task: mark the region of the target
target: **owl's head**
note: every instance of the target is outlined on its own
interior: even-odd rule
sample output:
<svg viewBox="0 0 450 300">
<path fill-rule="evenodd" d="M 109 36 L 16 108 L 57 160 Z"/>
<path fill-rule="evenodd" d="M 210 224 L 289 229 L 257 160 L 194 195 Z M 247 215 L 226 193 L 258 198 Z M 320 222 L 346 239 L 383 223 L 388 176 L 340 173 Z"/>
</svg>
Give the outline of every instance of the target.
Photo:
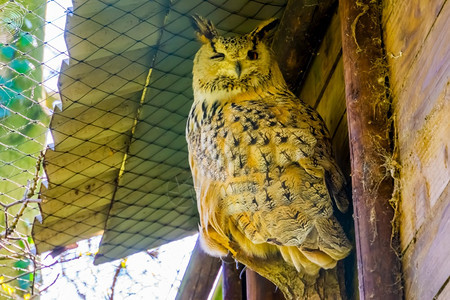
<svg viewBox="0 0 450 300">
<path fill-rule="evenodd" d="M 209 93 L 233 93 L 265 90 L 272 86 L 277 86 L 281 88 L 285 88 L 285 83 L 273 54 L 270 48 L 269 42 L 273 32 L 278 23 L 278 19 L 273 18 L 263 22 L 248 34 L 229 37 L 221 36 L 211 22 L 199 16 L 193 16 L 193 25 L 198 38 L 202 44 L 194 59 L 193 74 L 193 84 L 194 92 Z"/>
</svg>

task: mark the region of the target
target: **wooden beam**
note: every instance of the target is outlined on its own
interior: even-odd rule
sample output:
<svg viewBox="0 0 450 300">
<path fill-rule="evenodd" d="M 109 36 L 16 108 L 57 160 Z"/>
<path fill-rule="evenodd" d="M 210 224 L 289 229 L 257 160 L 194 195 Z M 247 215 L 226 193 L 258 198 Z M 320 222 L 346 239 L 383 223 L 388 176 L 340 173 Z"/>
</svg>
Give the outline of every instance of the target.
<svg viewBox="0 0 450 300">
<path fill-rule="evenodd" d="M 397 245 L 392 239 L 393 229 L 391 223 L 395 214 L 389 203 L 393 193 L 393 181 L 385 166 L 388 158 L 392 157 L 389 116 L 390 112 L 390 102 L 388 95 L 387 69 L 382 41 L 381 23 L 381 1 L 363 0 L 359 1 L 349 0 L 340 0 L 341 25 L 347 112 L 349 131 L 351 161 L 357 259 L 360 297 L 364 299 L 402 299 L 400 261 L 394 249 Z"/>
<path fill-rule="evenodd" d="M 326 31 L 336 8 L 337 0 L 322 0 L 318 1 L 304 0 L 289 0 L 282 19 L 274 39 L 272 47 L 277 56 L 279 65 L 284 77 L 290 88 L 297 95 L 301 88 L 301 85 Z"/>
<path fill-rule="evenodd" d="M 246 274 L 247 296 L 247 300 L 285 300 L 285 299 L 280 289 L 279 289 L 271 282 L 257 273 L 249 269 L 246 269 Z"/>
<path fill-rule="evenodd" d="M 237 264 L 230 254 L 228 257 L 224 258 L 222 264 L 223 294 L 223 300 L 245 300 L 244 294 L 245 288 L 245 280 L 240 279 L 246 274 L 242 272 L 244 267 L 242 264 Z"/>
<path fill-rule="evenodd" d="M 208 299 L 208 298 L 221 265 L 220 258 L 212 257 L 203 252 L 201 248 L 198 240 L 197 240 L 189 262 L 176 297 L 176 300 L 187 300 Z"/>
</svg>

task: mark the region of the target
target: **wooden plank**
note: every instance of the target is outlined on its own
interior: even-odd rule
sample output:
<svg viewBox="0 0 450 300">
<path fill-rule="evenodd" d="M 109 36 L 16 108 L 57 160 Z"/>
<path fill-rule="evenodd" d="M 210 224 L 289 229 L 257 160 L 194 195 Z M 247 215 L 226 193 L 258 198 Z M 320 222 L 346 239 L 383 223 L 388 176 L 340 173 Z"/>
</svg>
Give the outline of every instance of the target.
<svg viewBox="0 0 450 300">
<path fill-rule="evenodd" d="M 337 9 L 333 16 L 330 25 L 318 50 L 315 54 L 314 59 L 303 84 L 299 97 L 301 99 L 310 105 L 316 107 L 322 93 L 340 56 L 341 56 L 342 42 L 340 31 L 341 28 L 339 15 Z"/>
<path fill-rule="evenodd" d="M 62 112 L 55 113 L 52 119 L 51 128 L 55 129 L 68 135 L 73 135 L 85 140 L 92 136 L 81 136 L 78 132 L 86 126 L 93 126 L 105 130 L 112 130 L 121 133 L 129 130 L 132 126 L 139 104 L 140 93 L 133 93 L 124 96 L 123 98 L 116 97 L 105 100 L 101 100 L 97 103 L 92 103 L 92 106 L 88 106 L 77 103 L 73 104 Z"/>
<path fill-rule="evenodd" d="M 200 241 L 197 240 L 189 262 L 176 297 L 176 300 L 188 300 L 207 299 L 211 291 L 221 265 L 219 258 L 212 257 L 203 252 L 200 245 Z"/>
<path fill-rule="evenodd" d="M 91 177 L 95 177 L 109 181 L 115 181 L 111 176 L 118 176 L 120 165 L 120 156 L 111 159 L 117 163 L 115 167 L 100 163 L 97 163 L 91 160 L 79 156 L 75 156 L 68 154 L 64 154 L 65 159 L 69 157 L 75 158 L 70 165 L 64 166 L 57 166 L 49 163 L 45 166 L 45 170 L 48 170 L 51 177 L 49 175 L 50 189 L 55 184 L 57 185 L 62 184 L 66 186 L 70 186 L 77 187 L 71 184 L 80 182 Z"/>
<path fill-rule="evenodd" d="M 402 201 L 401 238 L 401 249 L 405 250 L 414 237 L 415 233 L 422 225 L 429 211 L 436 201 L 449 180 L 450 172 L 448 165 L 442 162 L 448 161 L 448 156 L 450 124 L 448 118 L 450 107 L 449 79 L 450 73 L 450 49 L 447 44 L 450 39 L 450 4 L 446 3 L 417 56 L 416 62 L 411 66 L 411 76 L 404 81 L 405 88 L 393 95 L 396 99 L 395 112 L 397 116 L 398 138 L 402 168 L 401 172 L 402 198 L 409 201 Z"/>
<path fill-rule="evenodd" d="M 434 24 L 435 20 L 441 13 L 442 8 L 446 1 L 444 0 L 435 0 L 431 1 L 415 0 L 406 1 L 398 0 L 392 0 L 384 2 L 386 3 L 383 13 L 383 20 L 384 40 L 389 60 L 391 76 L 390 83 L 393 90 L 397 93 L 404 86 L 404 82 L 410 76 L 414 77 L 418 74 L 410 68 L 417 59 L 416 57 Z M 444 32 L 449 30 L 443 30 Z"/>
<path fill-rule="evenodd" d="M 411 71 L 411 76 L 406 78 L 404 83 L 405 85 L 404 89 L 393 95 L 397 98 L 397 105 L 396 112 L 402 116 L 409 116 L 407 117 L 398 119 L 405 123 L 399 124 L 403 130 L 414 132 L 420 129 L 426 121 L 426 117 L 434 107 L 436 101 L 443 90 L 448 89 L 450 69 L 450 49 L 448 45 L 450 38 L 450 5 L 448 2 L 443 9 L 417 57 L 417 61 L 409 67 Z"/>
<path fill-rule="evenodd" d="M 402 158 L 401 181 L 401 196 L 404 201 L 401 201 L 401 242 L 402 250 L 406 249 L 415 238 L 416 231 L 422 226 L 426 225 L 427 216 L 432 213 L 432 209 L 443 190 L 447 185 L 450 179 L 450 170 L 448 162 L 450 143 L 449 137 L 450 127 L 448 120 L 450 109 L 450 102 L 445 99 L 445 90 L 444 90 L 434 110 L 427 117 L 427 122 L 424 127 L 420 130 L 411 138 L 414 143 L 409 147 L 404 148 L 401 143 L 400 153 Z"/>
<path fill-rule="evenodd" d="M 106 182 L 98 178 L 88 178 L 87 180 L 79 182 L 75 185 L 69 185 L 59 184 L 49 190 L 43 186 L 41 188 L 41 198 L 43 199 L 43 203 L 47 204 L 49 201 L 52 205 L 41 205 L 41 212 L 47 226 L 51 223 L 44 218 L 47 216 L 65 213 L 67 215 L 71 214 L 66 212 L 69 210 L 72 205 L 79 210 L 82 208 L 89 208 L 89 211 L 100 211 L 110 204 L 115 188 L 115 184 L 113 180 Z"/>
<path fill-rule="evenodd" d="M 130 93 L 142 91 L 150 68 L 150 64 L 155 54 L 155 50 L 149 47 L 128 51 L 121 55 L 111 54 L 105 57 L 79 62 L 75 60 L 71 60 L 69 65 L 62 63 L 61 72 L 58 82 L 62 101 L 63 111 L 68 107 L 74 103 L 88 106 L 93 106 L 105 99 L 128 95 Z"/>
<path fill-rule="evenodd" d="M 342 171 L 346 176 L 349 180 L 351 171 L 350 166 L 349 144 L 348 129 L 347 115 L 346 111 L 343 115 L 341 120 L 333 136 L 332 143 L 333 149 L 335 156 L 337 162 Z"/>
<path fill-rule="evenodd" d="M 47 224 L 41 224 L 35 218 L 32 231 L 33 238 L 36 244 L 37 253 L 42 253 L 46 251 L 52 250 L 56 247 L 72 244 L 76 242 L 102 233 L 107 216 L 106 212 L 104 213 L 85 210 L 80 215 L 72 216 L 72 220 L 65 218 L 61 218 L 49 217 L 49 221 L 53 226 L 47 226 Z"/>
<path fill-rule="evenodd" d="M 449 277 L 440 291 L 433 299 L 440 300 L 446 300 L 450 299 L 450 286 L 449 281 L 450 283 L 450 277 Z"/>
<path fill-rule="evenodd" d="M 332 136 L 336 130 L 339 123 L 346 109 L 345 96 L 344 71 L 343 73 L 343 61 L 341 57 L 324 91 L 316 110 L 321 116 L 324 120 L 327 127 Z"/>
<path fill-rule="evenodd" d="M 246 275 L 242 273 L 244 266 L 241 264 L 237 264 L 230 254 L 229 256 L 223 259 L 222 264 L 222 292 L 223 300 L 245 300 L 244 293 L 246 287 L 245 282 L 240 277 Z"/>
<path fill-rule="evenodd" d="M 73 8 L 77 13 L 69 16 L 67 21 L 69 30 L 65 31 L 65 37 L 71 57 L 79 61 L 95 59 L 101 57 L 109 56 L 113 53 L 122 53 L 127 50 L 132 50 L 156 45 L 160 37 L 168 4 L 161 4 L 157 1 L 125 1 L 126 5 L 121 2 L 113 5 L 97 1 L 74 0 Z M 152 22 L 148 22 L 151 18 Z"/>
<path fill-rule="evenodd" d="M 272 46 L 277 56 L 280 67 L 286 81 L 293 92 L 297 94 L 301 89 L 301 83 L 306 75 L 308 69 L 313 56 L 319 46 L 336 6 L 337 1 L 333 0 L 325 0 L 312 2 L 307 0 L 289 0 Z"/>
<path fill-rule="evenodd" d="M 381 42 L 381 10 L 379 1 L 365 1 L 341 0 L 340 12 L 342 29 L 342 49 L 349 130 L 351 162 L 357 260 L 360 297 L 364 299 L 389 299 L 396 300 L 402 298 L 401 281 L 397 279 L 401 276 L 400 261 L 391 244 L 392 225 L 393 211 L 389 204 L 393 190 L 393 182 L 386 175 L 384 170 L 380 167 L 385 162 L 380 153 L 390 153 L 389 126 L 388 118 L 389 110 L 386 97 L 385 75 L 387 71 Z M 382 256 L 383 263 L 379 263 Z"/>
<path fill-rule="evenodd" d="M 281 291 L 272 283 L 268 280 L 257 273 L 247 268 L 246 273 L 247 295 L 247 300 L 283 300 L 285 299 Z"/>
<path fill-rule="evenodd" d="M 415 242 L 410 245 L 403 256 L 403 260 L 405 284 L 405 299 L 415 300 L 426 299 L 433 299 L 437 295 L 448 279 L 450 275 L 450 207 L 450 184 L 448 184 L 432 211 L 428 214 L 425 222 L 426 226 L 422 226 L 415 236 Z M 445 300 L 450 298 L 441 298 Z"/>
<path fill-rule="evenodd" d="M 97 175 L 106 170 L 119 169 L 123 160 L 125 150 L 125 146 L 121 149 L 116 149 L 112 146 L 117 146 L 117 142 L 110 146 L 112 147 L 90 143 L 84 143 L 73 148 L 75 148 L 73 152 L 61 152 L 49 151 L 45 158 L 47 162 L 46 169 L 50 172 L 46 175 L 50 177 L 55 172 L 80 173 L 88 176 L 92 173 L 97 174 Z M 51 182 L 63 182 L 63 178 L 55 178 L 51 177 Z M 126 142 L 121 139 L 117 139 L 121 144 L 126 146 Z M 90 170 L 91 167 L 99 169 Z"/>
</svg>

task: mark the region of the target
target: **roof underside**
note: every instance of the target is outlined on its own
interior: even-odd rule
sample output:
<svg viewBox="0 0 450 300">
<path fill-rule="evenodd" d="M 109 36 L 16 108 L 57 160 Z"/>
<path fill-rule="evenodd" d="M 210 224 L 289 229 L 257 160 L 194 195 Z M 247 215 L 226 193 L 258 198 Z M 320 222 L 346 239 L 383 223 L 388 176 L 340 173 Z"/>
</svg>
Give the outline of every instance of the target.
<svg viewBox="0 0 450 300">
<path fill-rule="evenodd" d="M 244 33 L 250 31 L 262 20 L 282 16 L 287 1 L 196 0 L 192 1 L 146 0 L 120 1 L 74 0 L 73 15 L 68 16 L 66 27 L 66 41 L 70 56 L 69 61 L 63 64 L 59 80 L 62 110 L 54 113 L 50 127 L 54 140 L 54 148 L 46 150 L 45 168 L 48 178 L 48 186 L 41 189 L 43 223 L 34 222 L 33 234 L 39 252 L 50 250 L 99 234 L 103 234 L 100 249 L 94 262 L 101 263 L 116 259 L 178 239 L 196 232 L 198 221 L 195 199 L 188 162 L 184 133 L 186 117 L 192 102 L 191 75 L 193 56 L 199 47 L 190 25 L 190 15 L 198 14 L 213 20 L 219 30 L 226 32 Z"/>
</svg>

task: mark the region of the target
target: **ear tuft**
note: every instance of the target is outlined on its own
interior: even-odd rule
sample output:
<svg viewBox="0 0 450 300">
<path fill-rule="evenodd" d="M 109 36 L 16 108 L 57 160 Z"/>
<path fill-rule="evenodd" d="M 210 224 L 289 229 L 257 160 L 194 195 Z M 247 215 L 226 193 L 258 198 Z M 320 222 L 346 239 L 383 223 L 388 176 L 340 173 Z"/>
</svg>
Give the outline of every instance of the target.
<svg viewBox="0 0 450 300">
<path fill-rule="evenodd" d="M 202 43 L 208 43 L 219 35 L 215 27 L 210 20 L 208 20 L 198 15 L 193 15 L 191 21 L 192 21 L 192 25 L 195 31 L 196 31 L 197 37 Z"/>
<path fill-rule="evenodd" d="M 260 40 L 266 39 L 270 39 L 272 37 L 274 30 L 280 22 L 278 18 L 272 18 L 264 21 L 249 34 Z"/>
</svg>

